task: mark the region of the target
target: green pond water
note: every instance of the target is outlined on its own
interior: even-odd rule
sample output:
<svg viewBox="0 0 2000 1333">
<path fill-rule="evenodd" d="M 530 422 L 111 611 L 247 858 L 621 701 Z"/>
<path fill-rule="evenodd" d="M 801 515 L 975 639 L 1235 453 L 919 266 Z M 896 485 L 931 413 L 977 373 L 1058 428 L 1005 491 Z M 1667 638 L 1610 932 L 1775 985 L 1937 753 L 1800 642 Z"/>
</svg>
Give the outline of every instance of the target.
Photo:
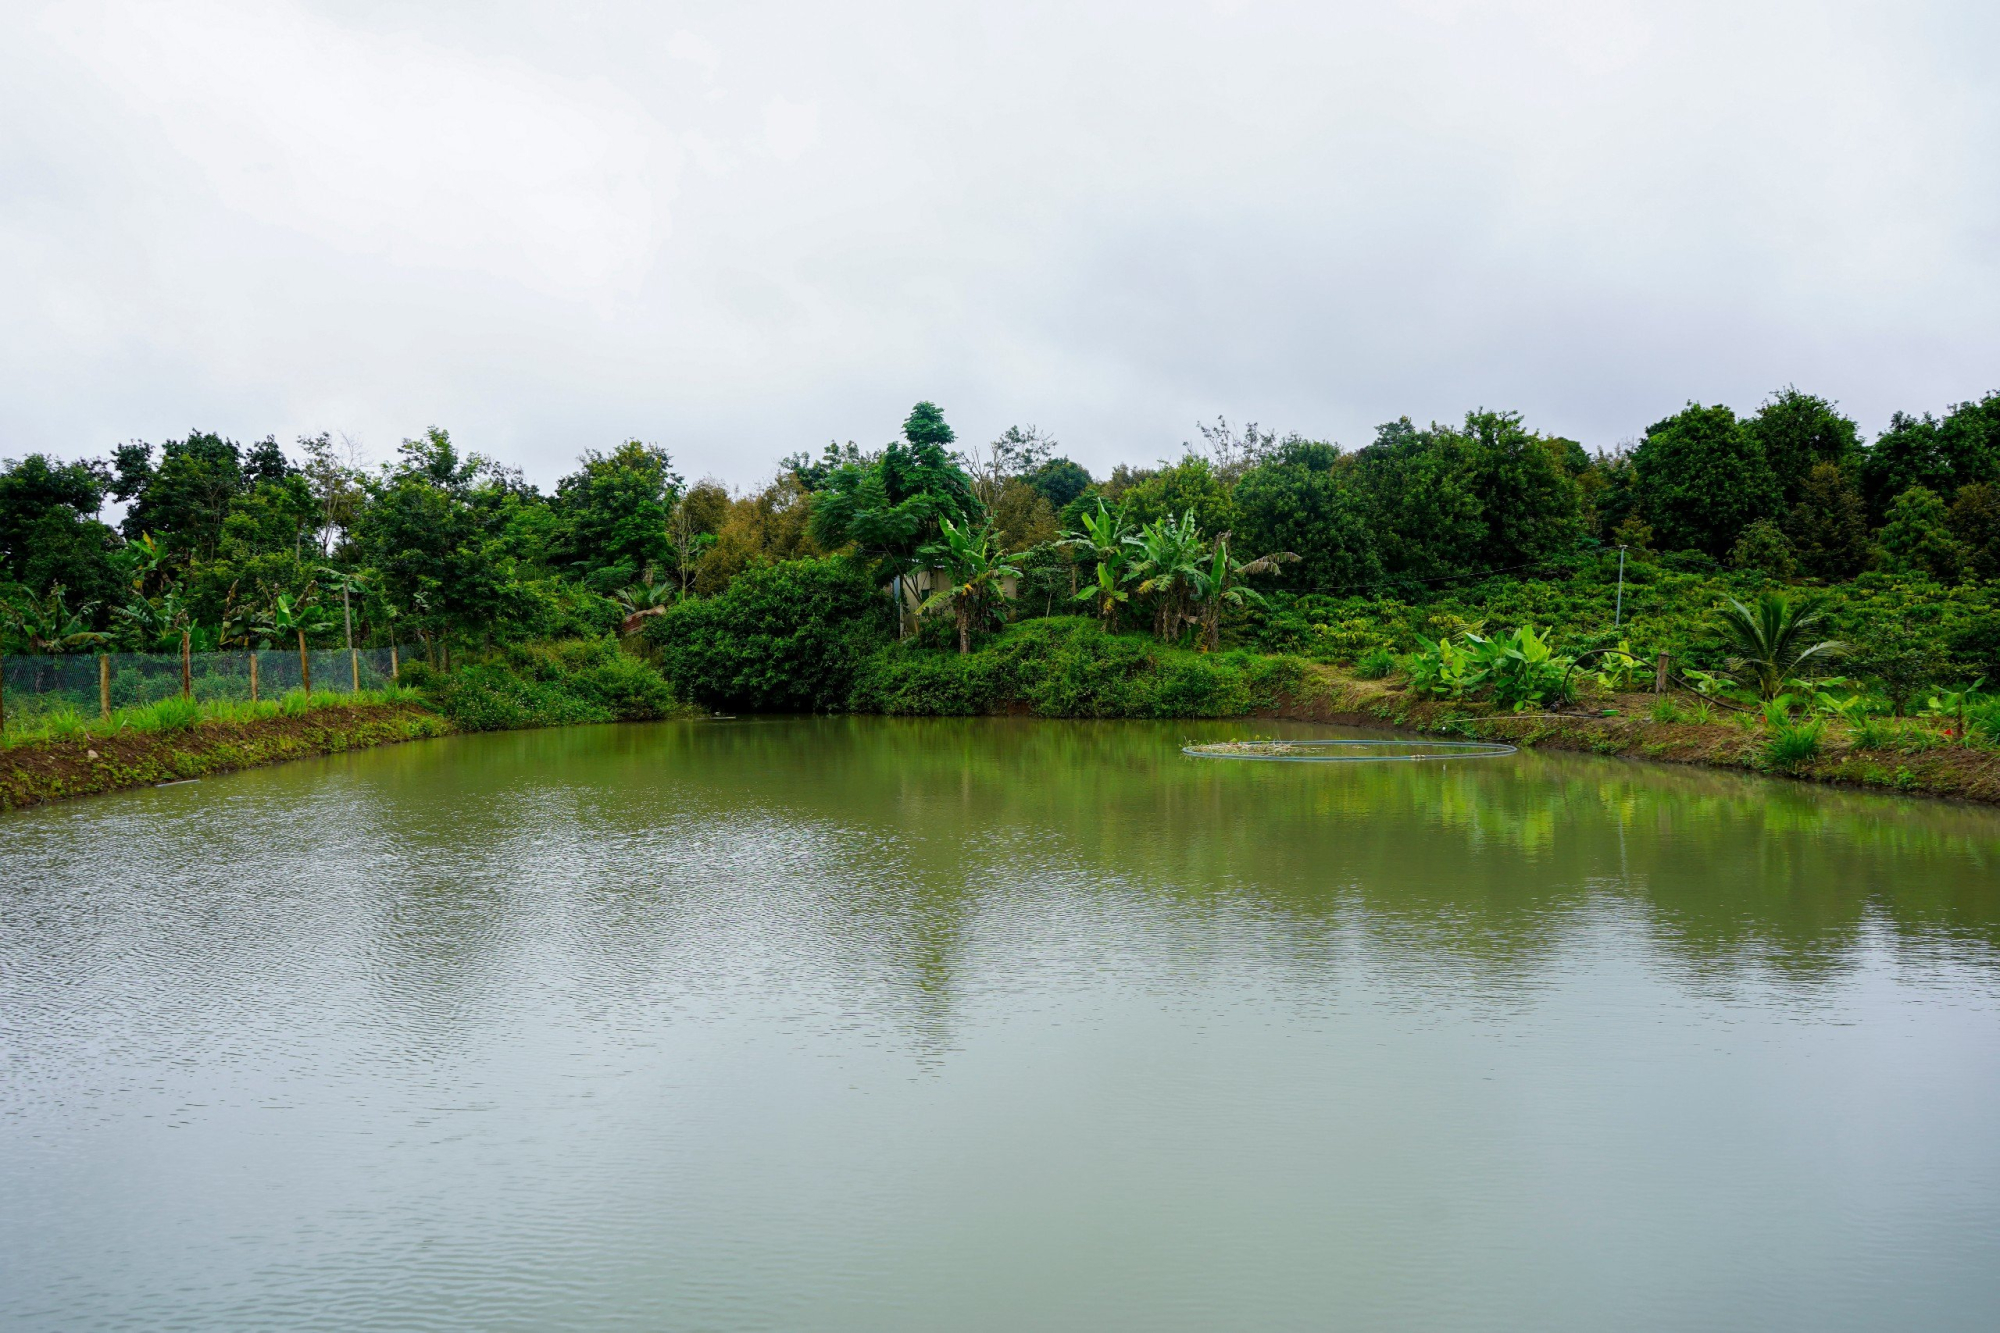
<svg viewBox="0 0 2000 1333">
<path fill-rule="evenodd" d="M 1188 759 L 1183 742 L 1274 734 L 1271 725 L 837 719 L 652 724 L 452 738 L 0 816 L 0 1328 L 39 1329 L 2000 1329 L 2000 814 L 1575 755 L 1333 766 Z"/>
</svg>

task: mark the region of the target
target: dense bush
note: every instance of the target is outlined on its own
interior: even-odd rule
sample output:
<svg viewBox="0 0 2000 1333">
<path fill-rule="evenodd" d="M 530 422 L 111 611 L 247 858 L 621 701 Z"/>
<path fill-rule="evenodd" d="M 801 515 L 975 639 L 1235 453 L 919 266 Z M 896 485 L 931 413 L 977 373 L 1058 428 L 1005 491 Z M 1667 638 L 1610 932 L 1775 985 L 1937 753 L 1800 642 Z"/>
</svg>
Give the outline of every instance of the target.
<svg viewBox="0 0 2000 1333">
<path fill-rule="evenodd" d="M 894 614 L 891 604 L 858 562 L 842 558 L 792 561 L 747 570 L 715 597 L 681 603 L 651 622 L 645 635 L 658 652 L 662 672 L 683 696 L 710 707 L 763 711 L 833 711 L 845 706 L 864 660 L 893 636 Z"/>
<path fill-rule="evenodd" d="M 1688 560 L 1636 555 L 1627 564 L 1622 623 L 1615 629 L 1618 560 L 1610 552 L 1553 562 L 1546 577 L 1498 578 L 1445 587 L 1421 598 L 1271 594 L 1269 609 L 1253 612 L 1241 630 L 1246 641 L 1266 651 L 1294 653 L 1317 660 L 1353 665 L 1378 648 L 1408 653 L 1441 637 L 1526 624 L 1546 625 L 1557 651 L 1570 655 L 1625 639 L 1645 662 L 1664 650 L 1684 665 L 1719 670 L 1726 652 L 1714 631 L 1716 612 L 1728 599 L 1751 600 L 1775 583 L 1758 570 L 1690 570 Z M 1908 677 L 1904 698 L 1934 681 L 2000 680 L 2000 589 L 1990 584 L 1943 585 L 1926 579 L 1878 572 L 1827 588 L 1822 594 L 1834 636 L 1856 646 L 1848 670 L 1865 678 Z"/>
<path fill-rule="evenodd" d="M 1107 634 L 1095 619 L 1059 617 L 1016 624 L 970 654 L 948 654 L 910 644 L 889 645 L 867 661 L 849 701 L 854 711 L 922 715 L 979 714 L 1021 708 L 1043 717 L 1103 718 L 1233 716 L 1274 705 L 1299 685 L 1304 665 L 1296 658 L 1238 651 L 1208 654 L 1170 647 L 1135 635 Z"/>
<path fill-rule="evenodd" d="M 464 730 L 482 730 L 658 718 L 670 715 L 678 708 L 672 689 L 657 669 L 606 639 L 514 646 L 442 673 L 419 661 L 404 667 L 403 682 L 421 690 L 430 703 Z"/>
</svg>

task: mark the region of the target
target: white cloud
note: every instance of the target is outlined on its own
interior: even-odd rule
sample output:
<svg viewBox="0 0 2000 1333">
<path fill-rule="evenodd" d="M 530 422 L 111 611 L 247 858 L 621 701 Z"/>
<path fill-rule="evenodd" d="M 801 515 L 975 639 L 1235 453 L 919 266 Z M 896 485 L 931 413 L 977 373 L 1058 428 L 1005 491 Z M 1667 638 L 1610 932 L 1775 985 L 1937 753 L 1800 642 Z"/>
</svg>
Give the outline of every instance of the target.
<svg viewBox="0 0 2000 1333">
<path fill-rule="evenodd" d="M 409 36 L 354 33 L 286 4 L 229 5 L 182 2 L 171 6 L 124 4 L 62 6 L 50 12 L 46 27 L 111 96 L 124 100 L 232 210 L 259 221 L 290 228 L 343 251 L 375 254 L 395 264 L 478 271 L 517 280 L 550 295 L 593 296 L 644 271 L 668 229 L 668 206 L 680 150 L 636 105 L 607 89 L 549 77 L 518 61 L 474 57 Z"/>
<path fill-rule="evenodd" d="M 817 103 L 794 103 L 781 96 L 771 100 L 764 109 L 764 141 L 768 150 L 779 159 L 789 161 L 798 157 L 819 141 Z"/>
<path fill-rule="evenodd" d="M 927 4 L 874 0 L 836 7 L 763 0 L 404 7 L 336 0 L 0 6 L 0 371 L 0 450 L 101 451 L 114 440 L 207 426 L 245 436 L 345 429 L 382 448 L 434 421 L 549 480 L 582 448 L 637 434 L 673 447 L 687 471 L 752 482 L 777 456 L 830 438 L 885 439 L 915 398 L 934 397 L 969 438 L 1036 420 L 1093 466 L 1160 456 L 1218 411 L 1360 443 L 1379 420 L 1505 406 L 1589 443 L 1615 442 L 1692 396 L 1746 406 L 1784 382 L 1839 398 L 1867 424 L 1999 388 L 2000 91 L 1981 56 L 2000 44 L 2000 11 L 1966 0 L 1891 7 L 1820 0 L 1473 0 Z"/>
</svg>

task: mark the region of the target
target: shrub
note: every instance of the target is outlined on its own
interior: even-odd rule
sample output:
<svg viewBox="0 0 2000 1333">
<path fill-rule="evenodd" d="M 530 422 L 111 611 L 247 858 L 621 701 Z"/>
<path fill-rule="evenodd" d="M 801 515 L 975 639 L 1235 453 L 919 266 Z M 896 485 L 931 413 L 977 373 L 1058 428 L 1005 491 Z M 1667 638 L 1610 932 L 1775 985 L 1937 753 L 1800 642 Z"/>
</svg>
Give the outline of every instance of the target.
<svg viewBox="0 0 2000 1333">
<path fill-rule="evenodd" d="M 671 687 L 655 668 L 625 652 L 609 638 L 511 646 L 487 658 L 442 674 L 416 663 L 404 673 L 405 682 L 420 686 L 433 705 L 464 730 L 483 730 L 659 718 L 677 708 Z"/>
<path fill-rule="evenodd" d="M 830 711 L 847 705 L 865 661 L 892 638 L 895 614 L 887 598 L 857 563 L 840 557 L 789 562 L 746 570 L 715 597 L 680 603 L 650 623 L 645 636 L 657 649 L 663 674 L 682 696 L 709 706 L 765 711 Z"/>
<path fill-rule="evenodd" d="M 1038 716 L 1096 718 L 1234 716 L 1275 704 L 1303 681 L 1303 663 L 1295 658 L 1266 656 L 1238 651 L 1207 654 L 1162 645 L 1137 636 L 1107 634 L 1096 620 L 1060 616 L 1017 624 L 971 654 L 946 653 L 909 643 L 886 646 L 866 663 L 849 702 L 854 711 L 933 715 L 988 713 L 1022 705 Z"/>
</svg>

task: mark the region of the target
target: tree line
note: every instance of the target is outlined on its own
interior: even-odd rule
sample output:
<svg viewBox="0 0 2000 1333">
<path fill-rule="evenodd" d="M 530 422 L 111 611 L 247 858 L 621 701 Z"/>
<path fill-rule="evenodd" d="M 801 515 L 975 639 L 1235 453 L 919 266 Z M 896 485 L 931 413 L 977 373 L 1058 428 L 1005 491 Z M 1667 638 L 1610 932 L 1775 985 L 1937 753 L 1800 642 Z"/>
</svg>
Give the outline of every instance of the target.
<svg viewBox="0 0 2000 1333">
<path fill-rule="evenodd" d="M 1257 600 L 1249 581 L 1294 592 L 1404 595 L 1456 579 L 1528 570 L 1574 551 L 1620 546 L 1787 579 L 1842 581 L 1873 568 L 1943 584 L 2000 578 L 2000 392 L 1937 414 L 1898 415 L 1872 443 L 1830 401 L 1787 387 L 1747 414 L 1696 402 L 1650 426 L 1631 446 L 1593 453 L 1575 441 L 1530 430 L 1518 413 L 1478 410 L 1451 424 L 1387 423 L 1360 449 L 1216 421 L 1174 459 L 1094 476 L 1035 427 L 1014 427 L 986 445 L 963 446 L 935 404 L 918 403 L 895 440 L 876 449 L 845 442 L 785 458 L 765 485 L 735 496 L 713 479 L 687 484 L 666 449 L 634 440 L 588 453 L 548 492 L 432 428 L 371 469 L 328 435 L 243 445 L 206 432 L 73 462 L 38 454 L 0 464 L 0 630 L 8 652 L 225 649 L 302 636 L 337 643 L 351 607 L 358 644 L 419 641 L 439 660 L 457 647 L 610 634 L 686 600 L 719 594 L 747 569 L 803 558 L 843 556 L 883 584 L 931 568 L 948 576 L 925 590 L 930 609 L 952 611 L 961 645 L 1013 595 L 1033 611 L 1080 610 L 1214 643 L 1224 610 Z M 117 528 L 101 520 L 107 501 L 125 506 Z"/>
</svg>

